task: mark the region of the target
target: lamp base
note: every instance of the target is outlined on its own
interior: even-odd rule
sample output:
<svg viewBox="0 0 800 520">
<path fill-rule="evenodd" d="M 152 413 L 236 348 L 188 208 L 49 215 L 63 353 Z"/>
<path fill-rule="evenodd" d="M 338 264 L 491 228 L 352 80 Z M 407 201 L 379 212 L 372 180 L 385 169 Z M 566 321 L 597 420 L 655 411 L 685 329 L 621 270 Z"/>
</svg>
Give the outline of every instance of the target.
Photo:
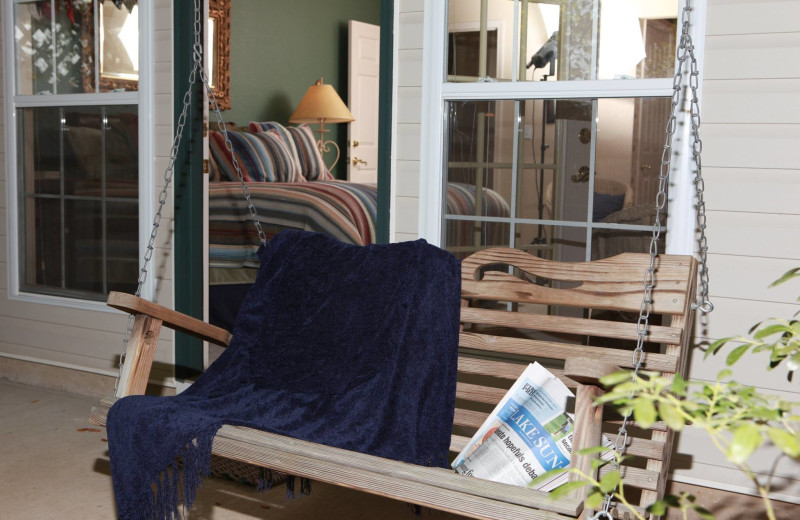
<svg viewBox="0 0 800 520">
<path fill-rule="evenodd" d="M 324 162 L 325 162 L 325 154 L 331 151 L 331 146 L 335 148 L 336 155 L 334 160 L 330 167 L 326 166 L 329 172 L 336 166 L 340 157 L 340 150 L 336 142 L 332 140 L 325 140 L 325 133 L 331 131 L 324 128 L 324 122 L 320 120 L 319 126 L 320 138 L 317 142 L 317 145 Z"/>
</svg>

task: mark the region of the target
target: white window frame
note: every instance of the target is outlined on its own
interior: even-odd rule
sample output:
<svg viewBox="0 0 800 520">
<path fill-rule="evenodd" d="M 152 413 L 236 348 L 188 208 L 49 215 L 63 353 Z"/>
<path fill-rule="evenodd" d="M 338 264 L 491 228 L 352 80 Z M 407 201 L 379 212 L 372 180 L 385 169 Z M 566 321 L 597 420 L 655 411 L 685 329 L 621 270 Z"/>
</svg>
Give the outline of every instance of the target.
<svg viewBox="0 0 800 520">
<path fill-rule="evenodd" d="M 14 37 L 14 7 L 25 0 L 3 1 L 3 37 L 4 87 L 5 163 L 7 223 L 7 259 L 8 299 L 31 303 L 46 304 L 80 309 L 118 313 L 103 302 L 69 297 L 48 295 L 21 291 L 19 275 L 19 251 L 20 241 L 18 223 L 18 164 L 16 151 L 18 145 L 16 109 L 29 107 L 82 106 L 93 103 L 105 105 L 138 105 L 139 219 L 139 258 L 140 264 L 149 239 L 154 213 L 154 153 L 153 128 L 154 14 L 154 0 L 139 0 L 139 71 L 138 90 L 134 92 L 117 92 L 86 94 L 36 95 L 16 95 L 16 45 Z M 142 289 L 142 297 L 152 300 L 156 287 L 154 276 L 149 276 Z"/>
<path fill-rule="evenodd" d="M 424 0 L 422 92 L 422 113 L 420 165 L 419 236 L 436 245 L 443 246 L 443 197 L 445 168 L 444 127 L 447 101 L 455 100 L 483 100 L 627 98 L 642 97 L 671 97 L 673 92 L 673 78 L 536 82 L 446 83 L 444 74 L 447 51 L 447 2 L 440 0 Z M 678 114 L 678 129 L 674 134 L 673 149 L 677 154 L 673 159 L 670 175 L 669 206 L 666 241 L 666 254 L 693 254 L 695 242 L 695 192 L 690 162 L 690 125 L 686 124 L 688 112 Z M 700 74 L 697 99 L 702 99 L 702 86 L 707 0 L 691 0 L 691 23 L 690 31 Z M 688 0 L 679 0 L 676 43 L 680 41 L 681 14 Z M 684 84 L 688 83 L 688 75 L 684 73 Z"/>
</svg>

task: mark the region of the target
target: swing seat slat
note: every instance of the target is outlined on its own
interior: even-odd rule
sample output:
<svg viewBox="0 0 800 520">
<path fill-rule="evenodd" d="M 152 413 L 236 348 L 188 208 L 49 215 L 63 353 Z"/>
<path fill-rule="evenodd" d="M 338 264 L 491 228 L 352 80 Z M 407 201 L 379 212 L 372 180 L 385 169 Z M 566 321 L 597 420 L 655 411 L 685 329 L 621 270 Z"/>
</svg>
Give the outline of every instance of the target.
<svg viewBox="0 0 800 520">
<path fill-rule="evenodd" d="M 592 399 L 602 393 L 597 378 L 610 371 L 632 366 L 631 344 L 636 340 L 636 320 L 641 305 L 643 276 L 651 256 L 630 253 L 594 262 L 566 263 L 543 260 L 520 250 L 495 248 L 479 251 L 462 261 L 462 305 L 456 409 L 450 451 L 459 452 L 530 361 L 539 361 L 576 393 L 573 450 L 599 445 L 603 434 L 613 441 L 621 417 L 609 407 L 595 407 Z M 291 474 L 352 488 L 473 518 L 499 519 L 514 518 L 548 519 L 588 518 L 581 492 L 553 501 L 547 493 L 459 475 L 449 470 L 417 466 L 240 427 L 222 426 L 214 440 L 213 454 Z M 664 255 L 657 258 L 656 284 L 653 293 L 653 312 L 662 315 L 661 324 L 651 326 L 644 368 L 668 375 L 685 372 L 692 318 L 691 301 L 695 289 L 696 263 L 692 257 Z M 663 495 L 674 435 L 661 422 L 644 429 L 631 422 L 627 454 L 634 456 L 622 466 L 626 492 L 634 491 L 639 511 Z M 231 340 L 228 332 L 132 296 L 112 293 L 108 304 L 134 314 L 138 328 L 150 320 L 224 346 Z M 153 356 L 145 333 L 131 338 L 128 357 L 136 357 L 135 372 L 120 382 L 118 396 L 106 399 L 93 409 L 90 420 L 104 426 L 107 410 L 117 398 L 132 392 L 127 379 L 137 379 L 136 393 L 143 393 Z M 591 474 L 589 456 L 574 456 L 573 465 Z M 603 466 L 595 475 L 604 475 L 609 469 Z"/>
</svg>

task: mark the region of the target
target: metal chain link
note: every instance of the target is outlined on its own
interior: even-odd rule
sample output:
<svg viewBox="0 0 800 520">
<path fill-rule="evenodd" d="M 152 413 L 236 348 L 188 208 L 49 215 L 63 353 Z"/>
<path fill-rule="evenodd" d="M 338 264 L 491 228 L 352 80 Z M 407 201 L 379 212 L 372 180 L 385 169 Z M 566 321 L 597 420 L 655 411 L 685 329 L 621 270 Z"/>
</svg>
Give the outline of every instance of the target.
<svg viewBox="0 0 800 520">
<path fill-rule="evenodd" d="M 703 199 L 704 185 L 701 174 L 701 159 L 702 143 L 699 137 L 700 118 L 697 91 L 699 75 L 691 36 L 689 32 L 691 7 L 688 0 L 681 15 L 682 30 L 676 56 L 678 62 L 673 80 L 673 89 L 670 114 L 666 127 L 666 133 L 659 174 L 659 189 L 656 199 L 656 211 L 649 248 L 650 262 L 644 273 L 643 294 L 637 326 L 637 345 L 632 354 L 633 373 L 632 378 L 636 380 L 645 360 L 644 344 L 649 333 L 649 322 L 653 302 L 652 295 L 655 284 L 655 266 L 658 255 L 658 244 L 662 231 L 661 220 L 667 200 L 667 184 L 671 166 L 673 138 L 678 125 L 677 118 L 681 96 L 684 63 L 689 59 L 689 85 L 692 94 L 690 108 L 692 143 L 692 156 L 696 167 L 695 180 L 697 196 L 697 219 L 700 235 L 698 239 L 701 265 L 700 270 L 700 278 L 701 288 L 697 303 L 691 307 L 707 313 L 714 309 L 708 297 L 707 241 L 705 234 L 705 205 Z M 611 463 L 611 470 L 619 470 L 619 459 L 627 449 L 628 433 L 627 428 L 631 419 L 632 411 L 627 411 L 623 416 L 621 425 L 614 441 L 613 448 L 617 456 Z M 602 508 L 593 516 L 591 520 L 613 520 L 611 513 L 613 494 L 608 492 L 604 498 Z"/>
<path fill-rule="evenodd" d="M 149 265 L 154 253 L 154 246 L 162 216 L 162 212 L 168 197 L 168 189 L 173 179 L 175 164 L 190 110 L 193 88 L 199 74 L 223 133 L 226 147 L 231 154 L 249 209 L 262 244 L 266 244 L 266 236 L 263 230 L 255 208 L 251 200 L 248 188 L 244 180 L 243 173 L 233 152 L 227 129 L 222 117 L 216 97 L 211 89 L 203 64 L 202 29 L 202 0 L 194 0 L 193 49 L 192 65 L 190 71 L 187 89 L 182 100 L 182 110 L 177 123 L 169 160 L 164 175 L 164 184 L 159 194 L 158 201 L 158 207 L 154 217 L 150 235 L 139 274 L 135 296 L 140 297 L 147 277 Z M 117 393 L 120 380 L 135 317 L 131 314 L 128 319 L 128 323 L 124 336 L 117 377 L 115 381 L 114 392 Z"/>
</svg>

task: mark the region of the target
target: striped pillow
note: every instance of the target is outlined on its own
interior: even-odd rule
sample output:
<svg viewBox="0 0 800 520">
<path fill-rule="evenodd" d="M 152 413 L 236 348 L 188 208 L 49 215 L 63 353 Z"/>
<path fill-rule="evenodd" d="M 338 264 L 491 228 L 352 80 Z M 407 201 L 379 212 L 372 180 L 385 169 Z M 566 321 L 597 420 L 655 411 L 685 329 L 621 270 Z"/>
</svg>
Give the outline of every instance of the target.
<svg viewBox="0 0 800 520">
<path fill-rule="evenodd" d="M 307 181 L 328 180 L 334 180 L 333 175 L 329 172 L 319 151 L 316 140 L 310 127 L 304 124 L 294 127 L 285 127 L 276 122 L 250 122 L 250 132 L 263 132 L 273 130 L 278 131 L 287 143 L 292 142 L 290 148 L 295 153 L 303 175 Z"/>
<path fill-rule="evenodd" d="M 276 122 L 250 122 L 249 125 L 250 132 L 255 134 L 272 131 L 276 132 L 280 135 L 290 152 L 297 162 L 300 165 L 298 153 L 294 140 L 286 127 Z"/>
<path fill-rule="evenodd" d="M 227 132 L 233 149 L 233 154 L 226 149 L 224 136 L 221 132 L 211 131 L 209 135 L 211 181 L 238 181 L 239 177 L 233 164 L 234 155 L 240 167 L 245 181 L 264 182 L 304 182 L 300 167 L 296 159 L 278 132 L 272 131 L 253 134 L 242 132 Z"/>
</svg>

